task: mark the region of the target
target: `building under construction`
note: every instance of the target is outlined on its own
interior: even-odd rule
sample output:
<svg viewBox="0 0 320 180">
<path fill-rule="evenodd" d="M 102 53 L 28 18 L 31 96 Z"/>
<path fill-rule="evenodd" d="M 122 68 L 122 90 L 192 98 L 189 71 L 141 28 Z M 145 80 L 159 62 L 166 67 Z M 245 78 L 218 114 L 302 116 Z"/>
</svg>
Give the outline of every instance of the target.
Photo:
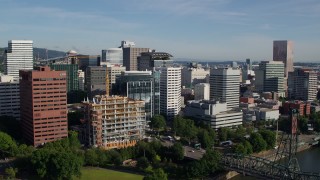
<svg viewBox="0 0 320 180">
<path fill-rule="evenodd" d="M 94 97 L 91 101 L 87 100 L 82 102 L 85 106 L 85 119 L 87 123 L 86 130 L 86 141 L 89 146 L 94 146 L 106 149 L 118 148 L 122 148 L 135 145 L 137 141 L 142 139 L 144 135 L 145 131 L 146 121 L 145 106 L 144 101 L 133 100 L 126 97 L 114 96 L 109 96 L 108 93 L 105 95 L 99 95 Z"/>
</svg>

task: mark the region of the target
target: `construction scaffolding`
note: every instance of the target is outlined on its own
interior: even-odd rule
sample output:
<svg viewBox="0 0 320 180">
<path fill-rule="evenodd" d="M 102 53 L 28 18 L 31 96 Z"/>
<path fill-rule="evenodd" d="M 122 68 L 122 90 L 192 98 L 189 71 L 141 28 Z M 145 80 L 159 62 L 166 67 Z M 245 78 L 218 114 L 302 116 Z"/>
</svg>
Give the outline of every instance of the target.
<svg viewBox="0 0 320 180">
<path fill-rule="evenodd" d="M 88 140 L 88 144 L 92 146 L 100 147 L 104 149 L 122 148 L 135 145 L 137 141 L 142 139 L 145 132 L 146 120 L 145 105 L 144 101 L 133 100 L 126 97 L 116 96 L 99 96 L 94 97 L 92 101 L 87 100 L 83 102 L 86 108 L 86 115 L 85 117 L 88 125 L 87 129 L 89 137 Z"/>
</svg>

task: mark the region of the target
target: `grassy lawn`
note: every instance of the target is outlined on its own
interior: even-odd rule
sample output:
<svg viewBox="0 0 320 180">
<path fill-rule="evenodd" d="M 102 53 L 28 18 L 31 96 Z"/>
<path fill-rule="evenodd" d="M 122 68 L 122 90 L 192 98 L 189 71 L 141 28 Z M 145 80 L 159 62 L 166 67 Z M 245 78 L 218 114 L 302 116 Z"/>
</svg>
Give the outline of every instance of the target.
<svg viewBox="0 0 320 180">
<path fill-rule="evenodd" d="M 81 180 L 142 180 L 144 176 L 140 175 L 132 174 L 118 171 L 108 170 L 109 169 L 96 168 L 84 167 L 86 168 L 82 168 L 82 173 Z"/>
</svg>

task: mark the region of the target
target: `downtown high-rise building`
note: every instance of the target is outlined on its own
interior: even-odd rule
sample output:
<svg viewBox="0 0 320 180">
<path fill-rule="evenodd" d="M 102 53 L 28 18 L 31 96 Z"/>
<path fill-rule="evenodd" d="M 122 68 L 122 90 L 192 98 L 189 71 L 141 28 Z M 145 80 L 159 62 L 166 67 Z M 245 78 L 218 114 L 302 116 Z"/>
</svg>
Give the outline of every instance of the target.
<svg viewBox="0 0 320 180">
<path fill-rule="evenodd" d="M 173 64 L 173 60 L 170 58 L 174 57 L 170 54 L 165 52 L 155 52 L 155 50 L 151 51 L 153 52 L 142 52 L 140 56 L 138 58 L 138 70 L 141 71 L 152 70 L 155 68 L 165 66 L 172 66 Z"/>
<path fill-rule="evenodd" d="M 15 81 L 14 81 L 12 76 L 8 76 L 2 75 L 0 77 L 0 116 L 8 116 L 16 118 L 18 120 L 20 120 L 20 91 L 19 82 Z"/>
<path fill-rule="evenodd" d="M 147 122 L 150 121 L 153 116 L 160 113 L 160 76 L 159 72 L 145 71 L 127 71 L 120 73 L 122 74 L 117 76 L 115 86 L 111 89 L 113 90 L 113 94 L 120 95 L 136 100 L 141 100 L 145 101 L 145 106 L 146 118 Z"/>
<path fill-rule="evenodd" d="M 166 116 L 168 120 L 173 120 L 174 116 L 179 114 L 178 113 L 180 112 L 181 108 L 181 67 L 160 67 L 155 70 L 160 71 L 160 113 Z"/>
<path fill-rule="evenodd" d="M 5 74 L 13 77 L 15 81 L 19 80 L 19 70 L 23 69 L 28 70 L 28 69 L 32 70 L 33 68 L 33 41 L 31 40 L 12 40 L 8 41 L 8 48 L 5 54 L 4 66 L 4 70 Z"/>
<path fill-rule="evenodd" d="M 52 64 L 48 66 L 52 69 L 50 70 L 61 71 L 66 71 L 67 75 L 67 92 L 75 91 L 79 90 L 79 86 L 78 71 L 78 65 L 74 64 Z"/>
<path fill-rule="evenodd" d="M 82 102 L 85 107 L 85 116 L 86 128 L 84 129 L 85 133 L 85 144 L 89 146 L 93 146 L 98 147 L 104 149 L 123 148 L 132 146 L 136 145 L 138 141 L 143 139 L 145 134 L 146 118 L 145 119 L 146 114 L 144 109 L 145 105 L 144 101 L 137 100 L 133 100 L 127 97 L 115 96 L 98 95 L 94 97 L 93 96 L 92 101 L 87 100 Z"/>
<path fill-rule="evenodd" d="M 240 80 L 240 71 L 239 69 L 235 69 L 228 67 L 230 68 L 225 68 L 211 69 L 210 76 L 210 99 L 214 99 L 214 100 L 227 103 L 227 108 L 228 110 L 239 107 L 239 102 Z"/>
<path fill-rule="evenodd" d="M 258 81 L 261 81 L 263 89 L 261 90 L 264 92 L 276 92 L 280 94 L 280 96 L 285 96 L 284 94 L 285 90 L 284 88 L 286 83 L 284 80 L 284 64 L 283 62 L 275 61 L 262 61 L 259 65 L 259 71 L 262 73 L 258 73 L 256 74 L 257 78 L 255 78 L 260 80 Z"/>
<path fill-rule="evenodd" d="M 297 100 L 312 101 L 316 99 L 317 93 L 317 81 L 318 81 L 316 72 L 310 69 L 306 69 L 298 68 L 300 69 L 295 69 L 294 72 L 290 72 L 289 74 L 288 81 L 288 93 L 290 98 Z"/>
<path fill-rule="evenodd" d="M 107 66 L 109 67 L 103 66 L 89 66 L 86 71 L 85 79 L 86 89 L 90 98 L 94 97 L 95 95 L 99 95 L 106 94 L 106 68 L 108 68 L 109 83 L 110 93 L 112 92 L 112 87 L 116 80 L 116 75 L 120 75 L 122 73 L 121 72 L 125 71 L 125 67 L 121 66 Z"/>
<path fill-rule="evenodd" d="M 276 61 L 280 61 L 284 63 L 285 71 L 284 76 L 287 77 L 289 72 L 293 72 L 293 43 L 292 41 L 284 40 L 281 40 L 277 41 L 273 41 L 273 60 Z"/>
<path fill-rule="evenodd" d="M 27 141 L 34 146 L 37 146 L 64 138 L 68 136 L 67 107 L 67 92 L 66 71 L 53 71 L 47 66 L 42 67 L 38 67 L 34 70 L 20 70 L 20 107 L 21 121 L 23 136 Z"/>
<path fill-rule="evenodd" d="M 194 86 L 194 99 L 197 100 L 210 100 L 210 84 L 208 83 L 199 83 Z"/>
<path fill-rule="evenodd" d="M 138 62 L 137 58 L 141 55 L 142 52 L 149 52 L 149 48 L 145 48 L 129 47 L 124 47 L 123 50 L 123 66 L 127 67 L 126 68 L 126 71 L 137 71 L 138 69 Z"/>
</svg>

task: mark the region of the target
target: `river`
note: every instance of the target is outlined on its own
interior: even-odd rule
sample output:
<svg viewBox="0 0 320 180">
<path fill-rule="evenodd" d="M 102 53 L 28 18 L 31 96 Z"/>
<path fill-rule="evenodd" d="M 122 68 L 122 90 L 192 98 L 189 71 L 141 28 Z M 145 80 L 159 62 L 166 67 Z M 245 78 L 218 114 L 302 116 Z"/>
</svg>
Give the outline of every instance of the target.
<svg viewBox="0 0 320 180">
<path fill-rule="evenodd" d="M 298 159 L 301 171 L 310 172 L 320 172 L 320 149 L 318 146 L 317 148 L 313 148 L 297 153 L 297 159 Z M 256 178 L 241 175 L 237 175 L 237 176 L 231 179 L 232 180 L 255 180 Z"/>
</svg>

